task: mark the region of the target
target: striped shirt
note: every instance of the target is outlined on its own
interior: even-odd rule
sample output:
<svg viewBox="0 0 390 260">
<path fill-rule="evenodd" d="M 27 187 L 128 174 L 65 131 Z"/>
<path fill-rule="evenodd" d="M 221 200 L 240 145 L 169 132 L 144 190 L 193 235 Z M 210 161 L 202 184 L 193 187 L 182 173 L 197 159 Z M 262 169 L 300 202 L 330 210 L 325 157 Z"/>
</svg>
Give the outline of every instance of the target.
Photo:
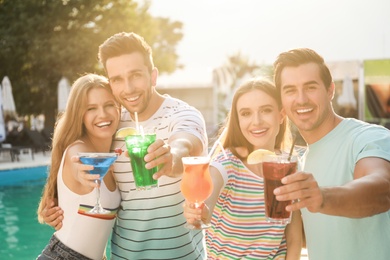
<svg viewBox="0 0 390 260">
<path fill-rule="evenodd" d="M 173 178 L 164 176 L 159 179 L 159 188 L 145 191 L 136 191 L 129 159 L 122 154 L 114 164 L 114 171 L 122 199 L 121 208 L 118 212 L 116 224 L 112 235 L 111 248 L 112 259 L 204 259 L 205 255 L 203 234 L 199 231 L 194 231 L 184 228 L 185 220 L 182 206 L 184 199 L 180 191 L 181 177 Z M 165 100 L 157 112 L 147 120 L 139 123 L 147 132 L 152 131 L 156 133 L 158 139 L 168 140 L 170 136 L 180 132 L 185 132 L 193 134 L 201 140 L 204 146 L 204 153 L 207 153 L 207 139 L 204 120 L 200 112 L 182 101 L 166 96 Z M 126 127 L 135 127 L 135 123 L 131 118 L 129 112 L 123 109 L 119 128 Z M 112 148 L 125 148 L 123 140 L 114 140 Z"/>
<path fill-rule="evenodd" d="M 210 164 L 217 168 L 226 182 L 221 192 L 213 212 L 211 221 L 212 227 L 206 230 L 206 240 L 208 259 L 284 259 L 286 254 L 286 242 L 284 234 L 285 225 L 273 224 L 268 223 L 265 218 L 264 191 L 264 186 L 263 179 L 252 172 L 235 156 L 229 150 L 225 150 L 228 156 L 227 160 L 221 152 Z"/>
</svg>

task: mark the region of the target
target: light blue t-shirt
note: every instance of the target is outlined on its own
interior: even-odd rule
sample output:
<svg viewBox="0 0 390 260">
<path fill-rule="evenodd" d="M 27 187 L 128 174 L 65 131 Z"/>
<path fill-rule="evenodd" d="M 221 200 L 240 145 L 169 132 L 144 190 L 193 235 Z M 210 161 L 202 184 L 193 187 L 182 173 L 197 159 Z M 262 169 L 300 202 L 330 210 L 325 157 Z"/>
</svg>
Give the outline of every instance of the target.
<svg viewBox="0 0 390 260">
<path fill-rule="evenodd" d="M 307 243 L 309 260 L 356 260 L 365 259 L 386 260 L 390 259 L 390 211 L 370 217 L 356 219 L 343 217 L 332 216 L 319 213 L 311 213 L 306 209 L 301 209 Z M 369 124 L 353 119 L 344 119 L 337 127 L 320 140 L 309 146 L 304 171 L 313 174 L 320 187 L 333 186 L 340 186 L 352 181 L 355 164 L 361 159 L 367 157 L 378 157 L 390 161 L 390 131 L 383 127 Z"/>
</svg>

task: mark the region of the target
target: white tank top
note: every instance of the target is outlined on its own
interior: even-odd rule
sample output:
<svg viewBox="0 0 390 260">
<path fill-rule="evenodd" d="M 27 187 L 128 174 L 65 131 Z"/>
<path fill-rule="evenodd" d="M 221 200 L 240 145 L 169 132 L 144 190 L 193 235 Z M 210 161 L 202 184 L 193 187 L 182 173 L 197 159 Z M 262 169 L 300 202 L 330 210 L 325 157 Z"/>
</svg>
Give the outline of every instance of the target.
<svg viewBox="0 0 390 260">
<path fill-rule="evenodd" d="M 63 155 L 57 178 L 57 184 L 59 205 L 64 212 L 63 227 L 55 233 L 56 237 L 63 243 L 72 249 L 92 259 L 102 259 L 105 247 L 110 236 L 115 220 L 116 212 L 120 203 L 120 194 L 117 187 L 113 192 L 109 191 L 104 182 L 101 183 L 100 191 L 101 195 L 101 204 L 106 209 L 110 209 L 111 213 L 108 215 L 104 215 L 105 219 L 83 215 L 82 212 L 87 211 L 95 205 L 96 201 L 96 190 L 84 195 L 76 194 L 67 187 L 64 182 L 62 176 L 64 160 L 67 148 Z"/>
</svg>

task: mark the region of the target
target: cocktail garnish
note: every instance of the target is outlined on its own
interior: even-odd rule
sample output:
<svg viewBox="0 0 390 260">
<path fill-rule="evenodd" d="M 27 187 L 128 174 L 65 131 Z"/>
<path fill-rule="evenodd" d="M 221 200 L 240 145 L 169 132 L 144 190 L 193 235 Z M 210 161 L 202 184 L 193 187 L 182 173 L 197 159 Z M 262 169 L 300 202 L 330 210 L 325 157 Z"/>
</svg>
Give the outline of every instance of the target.
<svg viewBox="0 0 390 260">
<path fill-rule="evenodd" d="M 250 164 L 257 164 L 262 162 L 265 155 L 275 155 L 275 153 L 271 151 L 264 149 L 257 149 L 250 153 L 247 158 L 247 163 Z"/>
</svg>

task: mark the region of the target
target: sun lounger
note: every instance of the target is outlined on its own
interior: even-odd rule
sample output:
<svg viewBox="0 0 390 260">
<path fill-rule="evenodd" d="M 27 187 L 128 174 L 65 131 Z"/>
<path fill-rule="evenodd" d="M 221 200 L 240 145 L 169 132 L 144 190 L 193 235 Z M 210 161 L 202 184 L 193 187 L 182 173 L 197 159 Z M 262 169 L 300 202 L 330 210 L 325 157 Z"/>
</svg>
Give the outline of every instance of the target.
<svg viewBox="0 0 390 260">
<path fill-rule="evenodd" d="M 33 161 L 34 159 L 34 154 L 33 150 L 29 147 L 12 146 L 11 144 L 2 144 L 0 148 L 0 153 L 1 155 L 5 153 L 8 154 L 9 154 L 10 157 L 12 162 L 16 161 L 20 161 L 19 156 L 24 153 L 29 153 L 31 156 Z"/>
<path fill-rule="evenodd" d="M 45 153 L 45 152 L 49 150 L 50 142 L 46 141 L 42 134 L 39 131 L 35 130 L 30 130 L 26 129 L 24 131 L 26 135 L 26 144 L 27 142 L 29 146 L 34 149 L 35 152 L 42 151 L 44 155 Z"/>
</svg>

